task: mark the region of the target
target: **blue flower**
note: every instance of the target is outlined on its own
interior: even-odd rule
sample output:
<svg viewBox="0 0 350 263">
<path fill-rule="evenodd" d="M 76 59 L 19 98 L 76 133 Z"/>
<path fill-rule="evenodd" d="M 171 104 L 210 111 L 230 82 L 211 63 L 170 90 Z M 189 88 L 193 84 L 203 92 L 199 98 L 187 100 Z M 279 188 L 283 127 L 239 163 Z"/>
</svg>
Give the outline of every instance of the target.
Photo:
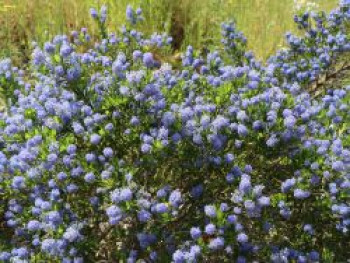
<svg viewBox="0 0 350 263">
<path fill-rule="evenodd" d="M 241 177 L 241 180 L 239 186 L 239 190 L 246 194 L 251 191 L 251 189 L 252 185 L 251 187 L 250 177 L 247 175 L 243 174 Z"/>
<path fill-rule="evenodd" d="M 247 128 L 243 124 L 239 124 L 237 128 L 237 131 L 239 135 L 245 137 L 243 136 L 247 136 L 249 132 Z"/>
<path fill-rule="evenodd" d="M 142 59 L 143 55 L 141 51 L 140 50 L 137 50 L 133 51 L 133 59 L 134 61 L 138 61 L 138 60 Z"/>
<path fill-rule="evenodd" d="M 132 191 L 128 188 L 123 188 L 125 189 L 122 189 L 120 193 L 120 197 L 122 201 L 129 201 L 131 200 L 133 195 Z"/>
<path fill-rule="evenodd" d="M 57 249 L 57 244 L 56 240 L 52 239 L 44 239 L 41 244 L 41 249 L 42 251 L 52 255 L 56 255 L 57 253 L 58 247 Z"/>
<path fill-rule="evenodd" d="M 69 242 L 73 242 L 78 240 L 81 236 L 78 230 L 74 227 L 69 227 L 69 229 L 68 227 L 63 235 L 63 238 L 69 241 Z"/>
<path fill-rule="evenodd" d="M 109 222 L 111 225 L 115 225 L 115 224 L 119 223 L 123 216 L 123 212 L 122 211 L 118 206 L 112 205 L 106 209 L 106 213 L 109 218 Z"/>
<path fill-rule="evenodd" d="M 297 199 L 304 199 L 308 198 L 311 194 L 309 191 L 305 191 L 301 189 L 295 189 L 294 192 L 294 197 Z"/>
<path fill-rule="evenodd" d="M 134 126 L 138 126 L 140 123 L 140 121 L 138 117 L 134 116 L 133 115 L 130 121 L 130 124 Z"/>
<path fill-rule="evenodd" d="M 344 165 L 342 161 L 336 161 L 332 163 L 332 169 L 338 172 L 340 172 L 344 170 Z"/>
<path fill-rule="evenodd" d="M 98 13 L 96 9 L 92 8 L 90 8 L 90 13 L 91 17 L 95 19 L 96 18 L 98 17 Z"/>
<path fill-rule="evenodd" d="M 137 238 L 142 249 L 145 249 L 157 241 L 157 239 L 155 235 L 146 233 L 138 233 L 137 236 Z"/>
<path fill-rule="evenodd" d="M 41 223 L 38 221 L 36 220 L 32 220 L 28 222 L 27 227 L 29 231 L 36 231 L 40 229 L 41 227 Z"/>
<path fill-rule="evenodd" d="M 162 214 L 168 212 L 168 208 L 166 204 L 162 203 L 159 203 L 154 206 L 154 211 L 159 214 Z"/>
<path fill-rule="evenodd" d="M 126 9 L 126 16 L 127 22 L 128 20 L 131 24 L 135 24 L 136 22 L 136 18 L 134 12 L 134 11 L 130 5 L 128 5 Z"/>
<path fill-rule="evenodd" d="M 141 149 L 141 150 L 143 153 L 147 153 L 151 151 L 152 148 L 151 145 L 144 143 L 146 144 L 142 144 Z"/>
<path fill-rule="evenodd" d="M 62 220 L 62 218 L 59 212 L 57 211 L 52 211 L 48 212 L 45 219 L 47 223 L 52 223 L 50 224 L 56 225 L 60 224 Z"/>
<path fill-rule="evenodd" d="M 215 225 L 210 223 L 211 224 L 207 224 L 205 228 L 205 232 L 209 235 L 214 235 L 216 231 L 216 227 Z"/>
<path fill-rule="evenodd" d="M 318 262 L 319 260 L 319 253 L 317 251 L 313 251 L 309 253 L 309 257 L 312 262 Z"/>
<path fill-rule="evenodd" d="M 84 176 L 84 180 L 88 183 L 90 183 L 94 182 L 96 177 L 95 176 L 93 173 L 88 173 Z"/>
<path fill-rule="evenodd" d="M 72 144 L 71 144 L 67 146 L 67 153 L 71 154 L 75 154 L 77 149 L 77 146 Z"/>
<path fill-rule="evenodd" d="M 106 147 L 105 149 L 104 147 L 103 153 L 106 158 L 110 158 L 113 157 L 114 153 L 112 148 L 110 147 Z"/>
<path fill-rule="evenodd" d="M 92 153 L 89 153 L 85 155 L 85 158 L 88 163 L 91 163 L 96 161 L 96 155 Z"/>
<path fill-rule="evenodd" d="M 172 206 L 177 207 L 182 203 L 182 199 L 181 192 L 179 190 L 175 190 L 172 192 L 171 193 L 169 197 L 169 202 Z"/>
<path fill-rule="evenodd" d="M 184 263 L 185 261 L 185 255 L 181 250 L 177 250 L 173 253 L 172 258 L 174 261 L 174 263 Z"/>
<path fill-rule="evenodd" d="M 92 144 L 96 145 L 100 143 L 101 139 L 101 136 L 97 134 L 92 134 L 90 140 L 91 144 Z"/>
<path fill-rule="evenodd" d="M 233 154 L 231 153 L 227 153 L 225 156 L 225 161 L 228 163 L 232 163 L 233 162 L 235 158 Z"/>
<path fill-rule="evenodd" d="M 6 261 L 10 260 L 11 256 L 11 253 L 7 252 L 3 251 L 5 252 L 0 252 L 0 260 L 5 262 Z"/>
<path fill-rule="evenodd" d="M 72 126 L 73 126 L 74 133 L 77 134 L 82 134 L 84 131 L 84 127 L 80 124 L 76 122 L 74 122 Z"/>
<path fill-rule="evenodd" d="M 101 23 L 104 23 L 106 21 L 107 15 L 107 7 L 106 5 L 102 5 L 100 12 L 100 19 Z"/>
<path fill-rule="evenodd" d="M 54 53 L 55 49 L 55 45 L 51 44 L 53 43 L 47 42 L 44 44 L 44 47 L 45 51 L 51 54 Z"/>
<path fill-rule="evenodd" d="M 15 176 L 12 181 L 12 187 L 16 189 L 21 189 L 25 188 L 25 180 L 23 176 Z"/>
<path fill-rule="evenodd" d="M 237 241 L 240 243 L 244 243 L 248 242 L 248 237 L 245 233 L 241 233 L 237 235 Z"/>
<path fill-rule="evenodd" d="M 312 226 L 313 225 L 307 224 L 305 224 L 303 228 L 304 231 L 309 234 L 312 235 L 314 234 L 314 230 Z"/>
<path fill-rule="evenodd" d="M 155 62 L 153 56 L 153 54 L 149 52 L 147 52 L 143 54 L 143 62 L 146 67 L 151 68 L 153 67 Z"/>
<path fill-rule="evenodd" d="M 27 248 L 23 247 L 19 247 L 21 248 L 17 248 L 12 250 L 12 254 L 18 257 L 23 259 L 29 256 L 27 255 L 29 254 Z"/>
<path fill-rule="evenodd" d="M 107 125 L 106 123 L 105 129 L 108 131 L 112 131 L 114 127 L 112 123 L 108 123 Z"/>
<path fill-rule="evenodd" d="M 291 178 L 293 179 L 287 179 L 286 181 L 282 182 L 281 189 L 283 193 L 285 193 L 289 191 L 296 183 L 296 182 L 295 178 Z"/>
<path fill-rule="evenodd" d="M 192 188 L 190 192 L 192 197 L 196 199 L 197 199 L 202 195 L 204 188 L 202 184 L 198 184 L 200 185 L 197 185 L 193 187 Z"/>
<path fill-rule="evenodd" d="M 213 239 L 209 242 L 208 248 L 209 246 L 209 249 L 215 250 L 222 249 L 224 246 L 224 239 L 222 237 L 218 237 Z"/>
<path fill-rule="evenodd" d="M 68 43 L 64 42 L 60 48 L 60 55 L 65 58 L 69 56 L 72 53 L 73 49 Z"/>
<path fill-rule="evenodd" d="M 258 204 L 263 207 L 271 205 L 270 204 L 270 198 L 265 196 L 263 196 L 258 199 Z"/>
<path fill-rule="evenodd" d="M 151 217 L 151 213 L 149 213 L 149 212 L 145 210 L 142 210 L 138 212 L 138 218 L 140 222 L 146 222 L 150 220 L 152 216 Z"/>
<path fill-rule="evenodd" d="M 192 227 L 190 230 L 191 237 L 195 240 L 199 239 L 201 237 L 202 233 L 200 229 L 201 228 L 196 227 Z"/>
<path fill-rule="evenodd" d="M 235 215 L 228 215 L 227 220 L 228 223 L 231 224 L 235 224 L 237 221 L 237 216 Z"/>
<path fill-rule="evenodd" d="M 214 206 L 210 205 L 206 205 L 204 208 L 205 213 L 208 217 L 213 218 L 217 216 L 216 209 Z"/>
<path fill-rule="evenodd" d="M 53 163 L 55 163 L 56 162 L 58 158 L 57 154 L 53 153 L 49 154 L 47 157 L 47 161 Z"/>
</svg>

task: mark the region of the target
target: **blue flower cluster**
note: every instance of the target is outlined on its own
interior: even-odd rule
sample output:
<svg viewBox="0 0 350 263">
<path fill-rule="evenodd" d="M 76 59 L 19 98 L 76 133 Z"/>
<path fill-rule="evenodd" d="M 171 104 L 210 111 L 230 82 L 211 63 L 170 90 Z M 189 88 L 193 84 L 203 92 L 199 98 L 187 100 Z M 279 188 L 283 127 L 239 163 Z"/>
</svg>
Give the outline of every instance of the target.
<svg viewBox="0 0 350 263">
<path fill-rule="evenodd" d="M 222 24 L 224 52 L 214 49 L 205 57 L 189 46 L 182 56 L 182 65 L 179 70 L 157 59 L 152 50 L 168 51 L 172 39 L 165 34 L 155 34 L 148 38 L 134 28 L 142 19 L 142 11 L 128 7 L 126 13 L 129 23 L 117 33 L 107 32 L 107 7 L 103 6 L 100 11 L 91 8 L 91 15 L 100 25 L 102 37 L 100 42 L 93 44 L 86 29 L 72 33 L 72 37 L 58 36 L 41 46 L 34 46 L 31 65 L 27 71 L 12 67 L 10 60 L 0 61 L 0 84 L 10 88 L 12 100 L 8 100 L 6 111 L 0 114 L 0 262 L 86 262 L 104 260 L 108 262 L 217 262 L 221 260 L 229 262 L 345 262 L 349 257 L 345 248 L 349 241 L 350 211 L 350 86 L 330 90 L 315 99 L 307 90 L 308 86 L 331 72 L 342 58 L 350 54 L 350 36 L 347 28 L 350 16 L 350 1 L 342 1 L 330 15 L 305 13 L 294 18 L 305 36 L 287 35 L 288 48 L 274 56 L 264 65 L 245 49 L 246 40 L 232 23 Z"/>
</svg>

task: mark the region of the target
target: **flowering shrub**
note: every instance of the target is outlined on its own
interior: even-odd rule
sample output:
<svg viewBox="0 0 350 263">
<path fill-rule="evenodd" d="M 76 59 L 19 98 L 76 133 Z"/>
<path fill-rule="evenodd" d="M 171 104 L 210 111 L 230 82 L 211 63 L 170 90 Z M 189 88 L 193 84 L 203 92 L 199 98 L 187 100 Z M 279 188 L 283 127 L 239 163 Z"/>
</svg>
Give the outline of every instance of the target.
<svg viewBox="0 0 350 263">
<path fill-rule="evenodd" d="M 349 196 L 350 176 L 350 87 L 329 90 L 325 96 L 314 98 L 306 90 L 307 86 L 329 72 L 350 49 L 350 41 L 346 28 L 350 15 L 350 1 L 343 1 L 330 15 L 306 13 L 294 19 L 305 32 L 303 37 L 287 35 L 289 48 L 279 53 L 263 65 L 245 50 L 245 39 L 232 23 L 222 24 L 224 52 L 213 50 L 204 58 L 190 46 L 183 55 L 181 69 L 176 69 L 158 60 L 152 50 L 168 51 L 171 40 L 166 34 L 155 34 L 148 38 L 136 29 L 142 19 L 142 10 L 128 7 L 126 14 L 130 23 L 117 34 L 106 31 L 107 11 L 105 5 L 99 12 L 91 8 L 91 15 L 99 24 L 103 40 L 92 47 L 87 29 L 72 33 L 72 39 L 59 35 L 42 47 L 36 45 L 29 70 L 20 70 L 11 66 L 10 60 L 0 61 L 0 82 L 8 97 L 7 111 L 1 114 L 0 122 L 0 262 L 95 262 L 100 260 L 128 262 L 215 262 L 222 260 L 229 262 L 290 262 L 347 261 L 348 255 L 350 212 Z M 83 47 L 91 47 L 85 53 Z"/>
</svg>

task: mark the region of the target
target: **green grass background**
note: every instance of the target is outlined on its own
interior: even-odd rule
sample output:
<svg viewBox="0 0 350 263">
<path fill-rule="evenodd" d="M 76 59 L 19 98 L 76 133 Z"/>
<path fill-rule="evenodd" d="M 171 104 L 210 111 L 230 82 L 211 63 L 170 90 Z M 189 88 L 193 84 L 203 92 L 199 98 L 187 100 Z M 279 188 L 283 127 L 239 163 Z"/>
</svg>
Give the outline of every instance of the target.
<svg viewBox="0 0 350 263">
<path fill-rule="evenodd" d="M 108 26 L 112 29 L 118 29 L 125 21 L 125 10 L 128 3 L 135 7 L 142 6 L 146 22 L 140 29 L 148 33 L 168 31 L 170 27 L 171 16 L 176 8 L 178 12 L 179 19 L 184 28 L 185 35 L 182 48 L 189 44 L 199 48 L 208 43 L 218 43 L 220 39 L 220 23 L 227 20 L 234 18 L 240 30 L 244 32 L 248 39 L 249 46 L 259 58 L 263 59 L 271 55 L 283 45 L 285 31 L 296 31 L 293 21 L 294 5 L 294 0 L 108 0 L 104 1 L 94 0 L 0 0 L 0 57 L 10 56 L 18 60 L 27 53 L 29 55 L 31 41 L 35 40 L 41 43 L 59 33 L 66 33 L 82 27 L 88 27 L 93 36 L 97 34 L 97 29 L 89 15 L 89 7 L 99 7 L 103 4 L 108 4 L 109 14 Z M 319 8 L 328 11 L 335 7 L 339 0 L 314 0 L 319 4 Z"/>
</svg>

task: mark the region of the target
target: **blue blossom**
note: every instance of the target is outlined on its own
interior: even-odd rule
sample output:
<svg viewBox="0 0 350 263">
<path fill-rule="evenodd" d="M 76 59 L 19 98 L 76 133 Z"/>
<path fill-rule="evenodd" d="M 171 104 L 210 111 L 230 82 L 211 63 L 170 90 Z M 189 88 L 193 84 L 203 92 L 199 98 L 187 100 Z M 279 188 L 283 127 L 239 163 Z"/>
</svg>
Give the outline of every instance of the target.
<svg viewBox="0 0 350 263">
<path fill-rule="evenodd" d="M 155 62 L 153 56 L 153 54 L 149 52 L 147 52 L 143 54 L 143 63 L 146 67 L 151 68 L 153 67 Z"/>
<path fill-rule="evenodd" d="M 53 43 L 47 42 L 44 44 L 44 47 L 45 51 L 51 54 L 54 53 L 55 49 L 55 45 L 51 44 Z"/>
<path fill-rule="evenodd" d="M 196 227 L 192 227 L 190 230 L 191 237 L 195 240 L 199 239 L 201 237 L 202 233 L 200 229 L 201 228 Z"/>
<path fill-rule="evenodd" d="M 71 227 L 67 228 L 67 229 L 63 235 L 63 238 L 69 241 L 69 242 L 73 242 L 77 241 L 80 237 L 81 236 L 78 230 L 74 227 Z"/>
<path fill-rule="evenodd" d="M 98 17 L 98 13 L 96 9 L 92 8 L 90 8 L 90 14 L 92 18 L 97 18 Z"/>
<path fill-rule="evenodd" d="M 97 134 L 92 134 L 90 140 L 91 143 L 95 145 L 99 144 L 101 140 L 101 136 Z"/>
<path fill-rule="evenodd" d="M 112 123 L 108 123 L 107 125 L 106 123 L 105 129 L 108 131 L 112 131 L 114 127 Z"/>
<path fill-rule="evenodd" d="M 228 215 L 227 220 L 227 221 L 229 224 L 233 224 L 236 223 L 237 219 L 237 216 L 235 215 Z"/>
<path fill-rule="evenodd" d="M 74 122 L 73 125 L 73 129 L 75 134 L 82 134 L 84 132 L 84 128 L 81 124 Z"/>
<path fill-rule="evenodd" d="M 249 132 L 247 128 L 243 124 L 239 124 L 237 128 L 237 131 L 240 136 L 247 136 Z"/>
<path fill-rule="evenodd" d="M 57 249 L 57 244 L 56 240 L 52 239 L 44 239 L 41 244 L 41 250 L 46 253 L 53 255 L 56 255 L 57 253 L 58 247 Z"/>
<path fill-rule="evenodd" d="M 168 208 L 166 204 L 162 203 L 159 203 L 155 205 L 154 208 L 155 213 L 162 214 L 168 212 Z"/>
<path fill-rule="evenodd" d="M 72 144 L 71 144 L 67 146 L 67 152 L 70 154 L 75 154 L 77 149 L 77 146 Z"/>
<path fill-rule="evenodd" d="M 107 18 L 107 7 L 106 5 L 102 5 L 100 12 L 100 19 L 101 23 L 105 23 L 105 22 Z"/>
<path fill-rule="evenodd" d="M 132 116 L 131 121 L 130 119 L 130 124 L 134 126 L 136 126 L 140 124 L 140 121 L 138 117 L 136 116 Z"/>
<path fill-rule="evenodd" d="M 41 223 L 38 221 L 36 220 L 32 220 L 28 222 L 27 227 L 29 231 L 36 231 L 40 229 L 41 227 Z"/>
<path fill-rule="evenodd" d="M 112 148 L 110 147 L 106 147 L 105 149 L 104 147 L 103 153 L 106 158 L 110 158 L 113 157 L 114 153 Z"/>
<path fill-rule="evenodd" d="M 243 193 L 247 193 L 251 190 L 251 186 L 250 177 L 247 175 L 242 175 L 240 184 L 239 185 L 239 190 L 243 192 Z"/>
<path fill-rule="evenodd" d="M 137 236 L 137 238 L 141 247 L 141 248 L 145 249 L 155 242 L 156 242 L 157 239 L 155 235 L 146 233 L 138 233 Z"/>
<path fill-rule="evenodd" d="M 50 223 L 54 225 L 58 225 L 62 220 L 62 218 L 59 212 L 57 211 L 51 211 L 47 213 L 46 218 L 45 218 L 47 223 Z"/>
<path fill-rule="evenodd" d="M 4 251 L 5 252 L 0 252 L 0 260 L 5 261 L 9 260 L 11 257 L 11 253 Z"/>
<path fill-rule="evenodd" d="M 338 172 L 340 172 L 344 170 L 344 165 L 342 161 L 335 161 L 332 165 L 332 169 Z"/>
<path fill-rule="evenodd" d="M 120 189 L 116 189 L 112 192 L 110 196 L 111 196 L 111 200 L 116 203 L 118 203 L 124 201 L 129 201 L 131 200 L 133 195 L 132 191 L 128 188 L 124 188 Z"/>
<path fill-rule="evenodd" d="M 174 261 L 174 263 L 184 263 L 185 261 L 185 257 L 184 253 L 180 250 L 176 250 L 172 256 L 172 258 Z"/>
<path fill-rule="evenodd" d="M 313 251 L 309 253 L 309 257 L 311 261 L 313 261 L 318 262 L 319 260 L 319 253 L 317 251 Z"/>
<path fill-rule="evenodd" d="M 142 210 L 138 212 L 138 218 L 140 222 L 146 222 L 150 220 L 151 218 L 151 213 L 149 213 L 149 212 L 145 210 Z"/>
<path fill-rule="evenodd" d="M 118 224 L 122 218 L 123 217 L 123 213 L 121 209 L 117 206 L 113 205 L 106 209 L 106 213 L 109 218 L 109 223 L 112 225 Z"/>
<path fill-rule="evenodd" d="M 96 161 L 96 155 L 93 153 L 89 153 L 85 155 L 85 158 L 88 163 L 92 163 L 92 162 Z"/>
<path fill-rule="evenodd" d="M 128 5 L 126 9 L 126 17 L 128 21 L 132 24 L 135 24 L 136 22 L 136 18 L 134 12 L 134 11 L 130 5 Z"/>
<path fill-rule="evenodd" d="M 204 208 L 205 214 L 209 217 L 213 218 L 217 216 L 216 209 L 214 206 L 210 205 L 206 205 Z"/>
<path fill-rule="evenodd" d="M 21 189 L 25 188 L 25 181 L 24 177 L 20 176 L 15 176 L 12 181 L 12 187 L 16 189 Z"/>
<path fill-rule="evenodd" d="M 248 237 L 245 233 L 241 233 L 237 235 L 237 241 L 240 243 L 244 243 L 248 242 Z"/>
<path fill-rule="evenodd" d="M 258 201 L 259 205 L 263 207 L 271 205 L 270 204 L 270 198 L 265 196 L 263 196 L 259 198 Z"/>
<path fill-rule="evenodd" d="M 208 247 L 213 250 L 215 250 L 222 249 L 224 246 L 224 239 L 222 237 L 219 237 L 212 239 L 209 243 Z"/>
<path fill-rule="evenodd" d="M 169 197 L 169 202 L 172 206 L 177 207 L 182 203 L 182 199 L 181 192 L 179 190 L 175 190 L 172 192 L 171 193 Z"/>
<path fill-rule="evenodd" d="M 303 228 L 304 231 L 311 235 L 313 235 L 314 234 L 314 230 L 312 226 L 312 225 L 309 224 L 305 224 Z"/>
<path fill-rule="evenodd" d="M 142 59 L 143 54 L 142 53 L 140 50 L 136 50 L 134 51 L 133 52 L 133 60 L 137 61 L 141 59 Z"/>
<path fill-rule="evenodd" d="M 90 183 L 94 182 L 94 181 L 96 178 L 94 174 L 92 173 L 88 173 L 84 176 L 84 180 L 88 183 Z"/>
<path fill-rule="evenodd" d="M 200 185 L 197 185 L 193 187 L 192 187 L 191 191 L 191 195 L 192 197 L 197 199 L 198 198 L 202 195 L 204 189 L 202 184 L 198 184 Z"/>
<path fill-rule="evenodd" d="M 146 144 L 142 144 L 141 149 L 141 150 L 143 153 L 147 153 L 151 151 L 152 148 L 151 145 L 144 143 Z"/>
<path fill-rule="evenodd" d="M 71 46 L 65 42 L 64 42 L 60 48 L 60 54 L 61 56 L 66 58 L 67 57 L 71 54 L 73 50 Z"/>
<path fill-rule="evenodd" d="M 120 195 L 121 200 L 126 201 L 130 201 L 132 198 L 133 193 L 132 192 L 129 188 L 125 188 L 121 190 Z"/>
<path fill-rule="evenodd" d="M 205 232 L 209 235 L 214 235 L 216 231 L 216 226 L 213 224 L 209 224 L 205 226 Z"/>
<path fill-rule="evenodd" d="M 307 191 L 300 189 L 295 189 L 294 192 L 294 197 L 297 199 L 305 199 L 307 198 L 312 194 L 308 191 Z"/>
<path fill-rule="evenodd" d="M 282 183 L 281 188 L 282 192 L 285 193 L 289 191 L 296 183 L 296 182 L 295 178 L 290 178 L 292 179 L 288 179 Z"/>
</svg>

